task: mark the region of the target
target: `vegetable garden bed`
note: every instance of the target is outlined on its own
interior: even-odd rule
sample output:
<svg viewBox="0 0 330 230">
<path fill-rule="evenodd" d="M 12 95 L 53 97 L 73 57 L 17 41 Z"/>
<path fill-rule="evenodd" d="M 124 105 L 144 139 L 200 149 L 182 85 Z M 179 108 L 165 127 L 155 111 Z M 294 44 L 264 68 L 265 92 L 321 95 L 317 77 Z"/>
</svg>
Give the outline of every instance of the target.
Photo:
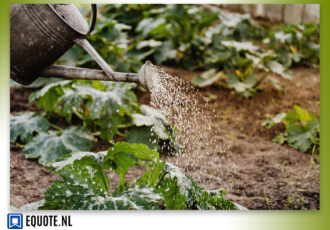
<svg viewBox="0 0 330 230">
<path fill-rule="evenodd" d="M 220 116 L 214 123 L 221 123 L 221 136 L 214 136 L 221 142 L 226 141 L 229 145 L 229 149 L 225 153 L 213 152 L 208 157 L 209 161 L 200 162 L 195 154 L 189 161 L 195 163 L 188 165 L 186 160 L 182 159 L 178 156 L 162 156 L 162 159 L 175 163 L 184 168 L 187 173 L 192 176 L 200 186 L 212 189 L 225 188 L 227 192 L 227 197 L 236 202 L 250 209 L 319 209 L 319 164 L 315 163 L 310 166 L 311 154 L 303 154 L 292 148 L 275 144 L 270 140 L 286 127 L 280 125 L 267 129 L 261 126 L 266 114 L 273 116 L 282 111 L 292 110 L 292 103 L 299 105 L 314 113 L 319 114 L 319 71 L 309 68 L 300 68 L 291 70 L 297 75 L 297 81 L 286 81 L 286 89 L 285 94 L 267 87 L 253 99 L 245 99 L 238 97 L 230 91 L 221 91 L 211 87 L 202 91 L 206 100 L 212 95 L 216 95 L 211 104 Z M 24 204 L 40 200 L 49 185 L 54 181 L 61 179 L 57 175 L 46 170 L 44 166 L 39 165 L 36 160 L 26 160 L 19 147 L 11 144 L 11 205 L 18 207 Z M 26 97 L 33 91 L 25 88 L 11 88 L 11 114 L 24 111 L 40 111 L 35 104 L 29 105 Z M 186 80 L 192 79 L 199 73 L 173 68 L 164 68 L 168 73 L 181 77 Z M 125 179 L 132 183 L 136 177 L 143 175 L 144 167 L 138 166 L 129 171 Z M 110 145 L 101 140 L 94 144 L 92 151 L 96 152 L 106 150 Z M 148 93 L 138 92 L 139 103 L 146 103 L 150 101 Z M 66 126 L 64 118 L 57 118 L 50 120 L 59 126 Z M 110 180 L 118 184 L 119 178 L 114 173 L 109 173 Z M 119 141 L 123 139 L 117 136 L 115 140 Z"/>
<path fill-rule="evenodd" d="M 231 201 L 252 209 L 319 209 L 319 141 L 320 135 L 319 106 L 319 26 L 312 23 L 301 25 L 277 25 L 253 21 L 249 15 L 233 14 L 212 6 L 184 5 L 104 5 L 100 7 L 95 29 L 89 37 L 90 42 L 116 71 L 137 72 L 144 61 L 150 60 L 164 68 L 170 74 L 181 78 L 197 87 L 200 94 L 196 93 L 194 87 L 174 78 L 162 78 L 166 82 L 157 86 L 172 89 L 172 93 L 157 94 L 151 89 L 152 103 L 149 94 L 136 84 L 78 80 L 64 81 L 39 79 L 33 84 L 35 88 L 25 88 L 13 85 L 11 89 L 11 163 L 11 205 L 18 207 L 46 209 L 233 209 L 242 208 Z M 96 63 L 76 45 L 58 60 L 57 64 L 74 65 L 82 67 L 97 68 Z M 183 102 L 180 96 L 183 91 L 189 94 Z M 164 111 L 157 110 L 149 105 L 158 106 Z M 193 123 L 185 118 L 191 115 Z M 32 206 L 28 203 L 42 200 Z M 199 96 L 193 99 L 192 92 Z M 170 117 L 177 112 L 180 116 Z M 154 103 L 158 98 L 161 104 Z"/>
</svg>

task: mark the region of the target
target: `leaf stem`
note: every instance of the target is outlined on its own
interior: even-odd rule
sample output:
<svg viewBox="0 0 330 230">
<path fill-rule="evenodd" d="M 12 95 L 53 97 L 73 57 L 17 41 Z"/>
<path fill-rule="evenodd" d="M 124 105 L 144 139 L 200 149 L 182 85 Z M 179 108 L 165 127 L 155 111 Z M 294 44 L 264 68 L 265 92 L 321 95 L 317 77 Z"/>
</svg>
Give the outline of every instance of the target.
<svg viewBox="0 0 330 230">
<path fill-rule="evenodd" d="M 98 131 L 91 134 L 94 136 L 100 136 L 102 134 L 100 133 L 102 132 Z"/>
<path fill-rule="evenodd" d="M 78 112 L 76 108 L 73 108 L 72 110 L 76 116 L 82 120 L 83 122 L 84 120 L 83 115 Z"/>
<path fill-rule="evenodd" d="M 63 132 L 63 128 L 60 127 L 54 124 L 50 123 L 50 127 L 51 127 L 61 132 Z"/>
<path fill-rule="evenodd" d="M 110 181 L 108 184 L 108 181 L 106 179 L 107 176 L 106 176 L 104 171 L 100 165 L 101 170 L 102 180 L 104 184 L 106 189 L 107 189 L 108 195 L 111 196 L 111 190 Z"/>
<path fill-rule="evenodd" d="M 121 133 L 118 129 L 116 134 L 119 136 L 124 137 L 126 136 L 126 133 Z"/>
<path fill-rule="evenodd" d="M 269 72 L 267 72 L 254 84 L 253 88 L 257 88 L 266 77 L 268 76 Z"/>
<path fill-rule="evenodd" d="M 165 176 L 167 173 L 167 172 L 162 171 L 156 184 L 155 187 L 157 189 Z"/>
</svg>

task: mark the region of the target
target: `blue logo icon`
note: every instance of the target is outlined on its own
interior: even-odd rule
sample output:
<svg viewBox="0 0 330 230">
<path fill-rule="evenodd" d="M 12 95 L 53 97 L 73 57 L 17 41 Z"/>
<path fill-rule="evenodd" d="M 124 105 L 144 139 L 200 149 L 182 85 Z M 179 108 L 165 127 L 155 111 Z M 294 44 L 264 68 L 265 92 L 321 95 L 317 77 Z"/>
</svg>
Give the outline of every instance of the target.
<svg viewBox="0 0 330 230">
<path fill-rule="evenodd" d="M 8 229 L 22 229 L 23 227 L 23 214 L 19 213 L 9 213 L 7 217 L 7 225 Z"/>
</svg>

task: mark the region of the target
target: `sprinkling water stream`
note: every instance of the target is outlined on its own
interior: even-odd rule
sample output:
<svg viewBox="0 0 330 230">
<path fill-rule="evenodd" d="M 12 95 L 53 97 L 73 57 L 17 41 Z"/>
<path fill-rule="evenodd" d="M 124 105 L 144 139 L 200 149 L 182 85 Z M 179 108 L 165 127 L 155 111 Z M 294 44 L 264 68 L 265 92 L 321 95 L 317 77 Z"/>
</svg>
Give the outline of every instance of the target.
<svg viewBox="0 0 330 230">
<path fill-rule="evenodd" d="M 168 116 L 174 126 L 177 128 L 176 135 L 178 143 L 184 147 L 184 154 L 176 157 L 170 157 L 166 160 L 171 162 L 181 167 L 199 182 L 204 182 L 204 180 L 217 180 L 220 184 L 223 173 L 221 169 L 221 161 L 226 159 L 222 159 L 219 155 L 226 151 L 226 146 L 220 136 L 220 126 L 211 120 L 217 120 L 217 116 L 214 110 L 212 110 L 208 104 L 202 101 L 202 96 L 194 86 L 187 82 L 177 77 L 173 77 L 165 72 L 160 68 L 149 63 L 146 72 L 145 70 L 146 77 L 149 81 L 149 87 L 151 98 L 151 106 L 161 110 Z M 213 154 L 217 155 L 216 159 Z"/>
</svg>

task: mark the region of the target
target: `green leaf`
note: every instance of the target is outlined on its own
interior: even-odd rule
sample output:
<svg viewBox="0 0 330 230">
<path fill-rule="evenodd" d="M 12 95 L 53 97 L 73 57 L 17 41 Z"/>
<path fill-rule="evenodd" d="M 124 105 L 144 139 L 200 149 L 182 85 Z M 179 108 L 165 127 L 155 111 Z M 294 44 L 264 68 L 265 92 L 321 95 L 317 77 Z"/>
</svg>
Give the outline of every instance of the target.
<svg viewBox="0 0 330 230">
<path fill-rule="evenodd" d="M 288 126 L 287 131 L 287 136 L 288 134 L 287 140 L 288 144 L 292 147 L 297 149 L 301 152 L 305 152 L 313 146 L 314 141 L 317 137 L 319 130 L 319 124 L 318 120 L 312 120 L 314 121 L 310 121 L 307 125 L 306 128 L 304 128 L 298 125 L 292 125 Z"/>
<path fill-rule="evenodd" d="M 68 122 L 71 122 L 71 118 L 73 114 L 80 114 L 80 117 L 83 121 L 90 122 L 99 127 L 101 131 L 101 138 L 108 142 L 113 139 L 114 135 L 117 133 L 119 125 L 131 125 L 131 120 L 132 112 L 136 112 L 139 111 L 136 97 L 134 93 L 131 89 L 136 86 L 133 84 L 127 84 L 120 82 L 103 82 L 97 85 L 94 83 L 89 84 L 85 82 L 74 84 L 72 84 L 70 89 L 65 89 L 63 96 L 59 98 L 60 107 L 57 108 L 57 112 L 64 116 Z"/>
<path fill-rule="evenodd" d="M 278 74 L 284 78 L 289 79 L 293 79 L 293 73 L 288 69 L 284 68 L 284 66 L 279 63 L 275 61 L 271 61 L 267 63 L 267 67 L 273 72 L 277 74 Z"/>
<path fill-rule="evenodd" d="M 133 121 L 135 125 L 139 127 L 142 126 L 151 126 L 152 130 L 160 139 L 165 140 L 170 139 L 169 135 L 173 135 L 173 130 L 171 130 L 169 121 L 168 120 L 165 115 L 160 111 L 162 110 L 158 110 L 146 105 L 141 105 L 141 107 L 140 108 L 143 114 L 133 114 Z"/>
<path fill-rule="evenodd" d="M 148 144 L 149 147 L 154 148 L 156 145 L 158 150 L 161 147 L 158 144 L 160 140 L 167 141 L 170 146 L 174 148 L 177 153 L 183 153 L 183 147 L 178 144 L 176 140 L 174 127 L 170 123 L 166 117 L 161 110 L 158 110 L 146 105 L 141 105 L 140 108 L 143 114 L 136 114 L 138 113 L 133 114 L 133 122 L 137 127 L 141 127 L 145 126 L 150 127 L 150 131 L 146 128 L 136 128 L 128 133 L 129 137 L 128 142 L 135 143 L 139 143 L 137 140 L 144 141 L 140 143 Z M 143 131 L 146 133 L 141 133 L 142 137 L 137 137 L 138 133 Z"/>
<path fill-rule="evenodd" d="M 261 49 L 257 46 L 253 45 L 254 44 L 250 42 L 246 42 L 228 41 L 222 41 L 221 43 L 225 46 L 234 48 L 238 51 L 248 51 L 253 54 L 260 50 Z"/>
<path fill-rule="evenodd" d="M 171 200 L 176 199 L 180 208 L 182 207 L 181 205 L 185 196 L 186 209 L 191 209 L 195 208 L 200 209 L 206 205 L 198 205 L 202 203 L 207 203 L 210 209 L 237 209 L 235 205 L 231 201 L 227 200 L 223 197 L 225 195 L 225 191 L 221 189 L 216 191 L 211 191 L 205 190 L 201 188 L 196 184 L 191 177 L 187 175 L 179 168 L 171 164 L 166 162 L 162 170 L 167 174 L 166 180 L 168 178 L 173 181 L 164 180 L 160 183 L 160 187 L 164 186 L 165 188 L 170 185 L 174 191 L 165 190 L 164 198 L 171 199 L 167 202 L 171 202 Z M 174 188 L 174 182 L 177 183 Z M 211 199 L 218 200 L 217 202 Z M 173 206 L 174 204 L 169 203 Z M 197 207 L 195 207 L 196 203 Z"/>
<path fill-rule="evenodd" d="M 107 154 L 104 159 L 103 166 L 104 169 L 110 169 L 118 173 L 120 177 L 119 186 L 120 188 L 124 183 L 124 178 L 130 167 L 135 166 L 133 165 L 139 164 L 143 161 L 157 159 L 159 158 L 158 152 L 154 150 L 150 150 L 146 145 L 142 144 L 131 144 L 123 142 L 117 142 L 113 147 L 108 150 Z"/>
<path fill-rule="evenodd" d="M 47 119 L 40 115 L 36 114 L 32 112 L 27 112 L 23 113 L 19 113 L 15 115 L 11 115 L 10 118 L 10 141 L 11 143 L 15 143 L 19 139 L 24 143 L 28 142 L 33 138 L 34 134 L 47 131 L 49 127 L 49 123 Z"/>
<path fill-rule="evenodd" d="M 155 149 L 159 152 L 160 148 L 158 144 L 159 140 L 159 139 L 156 134 L 152 131 L 151 127 L 145 126 L 141 126 L 139 127 L 134 127 L 129 130 L 126 137 L 126 142 L 131 143 L 138 143 L 145 144 L 151 149 Z"/>
<path fill-rule="evenodd" d="M 186 200 L 187 206 L 191 208 L 198 198 L 198 195 L 200 191 L 200 189 L 197 185 L 192 179 L 192 178 L 188 176 L 179 168 L 170 163 L 166 162 L 163 168 L 163 169 L 171 179 L 177 178 L 177 182 L 180 187 L 180 192 L 184 195 Z"/>
<path fill-rule="evenodd" d="M 159 41 L 151 39 L 152 40 L 147 40 L 141 41 L 138 43 L 136 47 L 137 49 L 141 49 L 146 47 L 150 47 L 152 48 L 160 46 L 162 43 L 163 42 Z"/>
<path fill-rule="evenodd" d="M 163 195 L 165 204 L 165 208 L 169 210 L 185 210 L 186 208 L 186 197 L 185 195 L 181 193 L 181 188 L 176 177 L 172 178 L 174 179 L 165 178 L 162 182 L 161 186 L 159 190 Z"/>
<path fill-rule="evenodd" d="M 54 112 L 58 104 L 58 100 L 63 94 L 63 87 L 67 86 L 70 82 L 65 80 L 66 81 L 61 81 L 46 85 L 40 90 L 33 93 L 29 96 L 29 101 L 30 103 L 38 99 L 38 104 L 37 102 L 38 107 L 43 107 L 46 112 Z"/>
<path fill-rule="evenodd" d="M 154 187 L 158 187 L 157 183 L 160 183 L 162 179 L 162 177 L 166 174 L 163 172 L 163 168 L 165 163 L 164 161 L 157 160 L 153 160 L 155 161 L 152 161 L 147 164 L 147 168 L 143 176 L 139 177 L 136 181 L 136 184 L 139 185 L 148 185 Z"/>
<path fill-rule="evenodd" d="M 136 28 L 137 33 L 138 32 L 141 32 L 143 38 L 147 37 L 147 35 L 160 25 L 165 23 L 165 19 L 163 18 L 153 19 L 155 18 L 146 18 L 139 22 L 139 23 Z"/>
<path fill-rule="evenodd" d="M 308 113 L 308 111 L 304 109 L 297 105 L 294 105 L 294 108 L 299 119 L 303 126 L 305 127 L 308 122 L 315 119 L 315 115 L 311 113 Z"/>
<path fill-rule="evenodd" d="M 83 151 L 88 151 L 92 148 L 93 137 L 85 128 L 79 127 L 71 127 L 66 129 L 58 136 L 54 131 L 50 131 L 47 133 L 39 133 L 39 135 L 35 137 L 24 147 L 23 152 L 27 158 L 38 158 L 39 163 L 43 165 L 47 165 L 61 157 L 65 156 L 66 154 L 78 152 Z"/>
<path fill-rule="evenodd" d="M 255 93 L 254 85 L 256 84 L 257 80 L 255 76 L 256 75 L 250 75 L 246 77 L 245 82 L 241 82 L 238 77 L 234 74 L 230 74 L 227 79 L 227 83 L 229 87 L 234 89 L 238 95 L 242 96 L 246 98 L 248 97 L 252 97 Z"/>
<path fill-rule="evenodd" d="M 267 128 L 269 128 L 276 124 L 283 122 L 284 118 L 285 119 L 287 115 L 286 113 L 280 113 L 275 116 L 276 117 L 266 119 L 266 120 L 261 124 Z"/>
<path fill-rule="evenodd" d="M 168 60 L 173 59 L 175 58 L 177 54 L 177 50 L 175 49 L 172 41 L 169 40 L 164 42 L 163 41 L 162 45 L 158 46 L 159 47 L 155 48 L 154 56 L 155 62 L 156 64 L 160 64 Z"/>
<path fill-rule="evenodd" d="M 285 85 L 281 84 L 280 81 L 273 77 L 272 78 L 271 76 L 270 81 L 275 88 L 280 91 L 284 91 L 285 87 Z"/>
<path fill-rule="evenodd" d="M 200 87 L 200 88 L 212 85 L 213 84 L 222 78 L 224 75 L 223 71 L 216 73 L 216 69 L 212 69 L 205 72 L 200 75 L 198 75 L 191 80 L 191 83 L 196 86 Z"/>
<path fill-rule="evenodd" d="M 287 139 L 284 134 L 285 133 L 281 133 L 279 134 L 271 140 L 274 141 L 272 142 L 282 145 L 287 141 Z"/>
<path fill-rule="evenodd" d="M 47 190 L 44 197 L 45 201 L 38 209 L 85 210 L 122 210 L 137 209 L 135 210 L 145 209 L 150 210 L 155 209 L 159 209 L 159 203 L 161 199 L 161 195 L 152 188 L 147 186 L 139 186 L 135 185 L 123 187 L 119 190 L 115 191 L 112 196 L 109 192 L 109 178 L 104 174 L 102 166 L 102 161 L 105 153 L 100 153 L 96 154 L 90 153 L 80 153 L 72 159 L 66 159 L 65 162 L 58 162 L 54 163 L 56 171 L 63 179 L 63 181 L 55 181 Z"/>
</svg>

